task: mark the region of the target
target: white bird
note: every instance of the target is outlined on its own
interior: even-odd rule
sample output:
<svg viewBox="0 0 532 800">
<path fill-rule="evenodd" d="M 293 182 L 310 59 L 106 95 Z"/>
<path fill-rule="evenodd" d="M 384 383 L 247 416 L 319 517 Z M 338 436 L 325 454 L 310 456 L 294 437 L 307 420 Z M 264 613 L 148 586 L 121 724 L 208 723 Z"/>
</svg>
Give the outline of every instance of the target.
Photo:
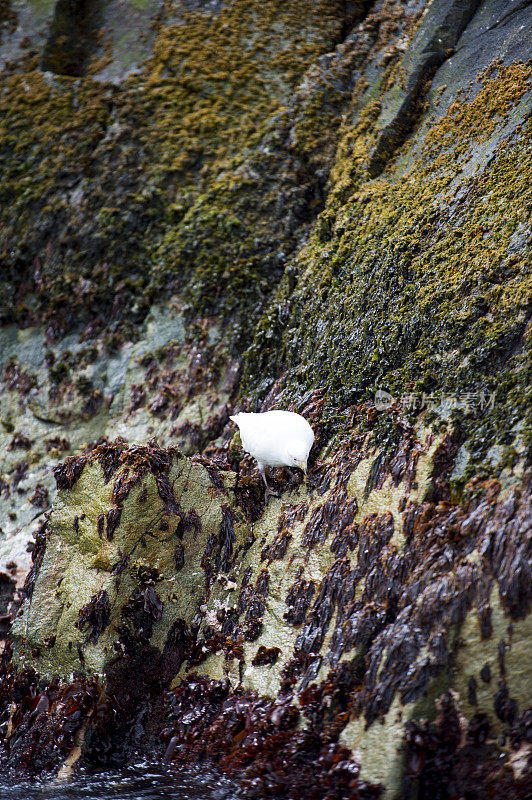
<svg viewBox="0 0 532 800">
<path fill-rule="evenodd" d="M 239 413 L 229 418 L 239 427 L 243 449 L 256 460 L 266 487 L 266 499 L 273 494 L 268 485 L 264 468 L 281 466 L 301 468 L 306 473 L 308 456 L 314 441 L 314 434 L 311 427 L 305 418 L 296 413 L 280 410 L 275 410 L 262 413 Z"/>
</svg>

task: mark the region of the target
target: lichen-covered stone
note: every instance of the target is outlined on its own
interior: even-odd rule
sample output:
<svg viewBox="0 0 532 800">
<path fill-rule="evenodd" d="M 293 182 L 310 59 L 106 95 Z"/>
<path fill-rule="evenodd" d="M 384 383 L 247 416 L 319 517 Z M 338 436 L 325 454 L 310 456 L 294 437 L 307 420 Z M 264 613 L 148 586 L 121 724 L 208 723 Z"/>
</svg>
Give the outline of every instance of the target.
<svg viewBox="0 0 532 800">
<path fill-rule="evenodd" d="M 56 479 L 61 490 L 47 526 L 45 554 L 30 596 L 22 607 L 12 631 L 18 667 L 34 667 L 42 676 L 67 675 L 80 670 L 102 676 L 130 639 L 158 648 L 162 654 L 176 620 L 190 628 L 207 598 L 209 576 L 201 564 L 208 541 L 214 563 L 219 556 L 219 532 L 226 515 L 232 516 L 223 482 L 217 490 L 205 468 L 176 453 L 161 450 L 153 445 L 128 449 L 118 440 L 113 449 L 103 444 L 86 457 L 72 457 L 56 470 Z M 229 563 L 239 530 L 238 525 L 226 557 Z M 176 548 L 180 548 L 180 569 L 176 565 Z"/>
</svg>

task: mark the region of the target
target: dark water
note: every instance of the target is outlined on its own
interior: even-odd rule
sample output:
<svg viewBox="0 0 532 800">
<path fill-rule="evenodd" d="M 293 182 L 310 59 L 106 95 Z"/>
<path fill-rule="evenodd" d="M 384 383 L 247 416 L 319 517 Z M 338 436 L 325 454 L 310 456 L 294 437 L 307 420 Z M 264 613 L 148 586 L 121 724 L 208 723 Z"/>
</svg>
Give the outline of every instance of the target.
<svg viewBox="0 0 532 800">
<path fill-rule="evenodd" d="M 0 775 L 0 800 L 158 800 L 164 798 L 168 800 L 245 800 L 234 785 L 222 777 L 204 768 L 176 769 L 163 767 L 159 764 L 142 763 L 122 770 L 92 774 L 82 773 L 63 781 L 48 781 L 17 782 L 15 776 L 8 777 Z"/>
</svg>

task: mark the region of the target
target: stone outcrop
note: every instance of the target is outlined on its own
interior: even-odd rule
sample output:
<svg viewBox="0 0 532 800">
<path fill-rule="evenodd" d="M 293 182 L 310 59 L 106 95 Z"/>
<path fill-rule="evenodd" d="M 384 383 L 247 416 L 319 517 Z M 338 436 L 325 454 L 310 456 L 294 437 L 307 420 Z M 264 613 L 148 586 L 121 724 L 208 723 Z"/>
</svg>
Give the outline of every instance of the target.
<svg viewBox="0 0 532 800">
<path fill-rule="evenodd" d="M 444 490 L 445 473 L 437 470 L 450 445 L 429 434 L 414 443 L 408 434 L 393 467 L 381 466 L 376 475 L 374 453 L 365 451 L 362 441 L 346 443 L 335 457 L 314 465 L 307 489 L 287 493 L 263 509 L 260 477 L 252 479 L 150 444 L 103 443 L 79 457 L 72 456 L 54 470 L 59 491 L 52 513 L 39 535 L 24 602 L 12 629 L 15 669 L 69 682 L 74 675 L 96 676 L 109 706 L 117 702 L 121 713 L 112 738 L 107 722 L 107 748 L 115 753 L 123 745 L 124 716 L 147 733 L 156 723 L 147 698 L 155 692 L 194 721 L 185 736 L 178 713 L 164 735 L 171 752 L 194 754 L 195 727 L 212 727 L 213 752 L 230 691 L 237 691 L 246 705 L 261 697 L 274 704 L 259 727 L 262 733 L 283 710 L 298 749 L 296 726 L 318 737 L 318 750 L 333 742 L 361 764 L 360 779 L 384 783 L 390 793 L 400 793 L 405 772 L 414 781 L 424 733 L 412 734 L 412 752 L 401 746 L 403 732 L 431 713 L 437 698 L 450 692 L 460 737 L 482 718 L 485 740 L 524 724 L 531 674 L 526 654 L 531 633 L 528 614 L 532 598 L 527 573 L 531 501 L 493 481 L 459 508 L 435 496 Z M 88 703 L 83 727 L 89 763 L 101 747 L 101 709 Z M 193 708 L 205 701 L 188 684 L 221 694 L 209 720 Z M 457 752 L 455 760 L 480 758 L 480 754 Z M 249 756 L 255 768 L 264 752 Z M 10 757 L 15 764 L 20 752 L 15 745 Z M 239 770 L 226 753 L 231 770 Z"/>
<path fill-rule="evenodd" d="M 530 27 L 531 7 L 523 0 L 376 2 L 166 2 L 124 3 L 17 3 L 0 1 L 0 314 L 0 635 L 5 637 L 0 696 L 0 738 L 5 765 L 35 773 L 81 762 L 102 767 L 151 751 L 170 761 L 210 760 L 253 793 L 309 798 L 529 797 L 531 789 L 531 620 L 530 361 L 530 50 L 524 31 Z M 280 497 L 264 507 L 261 479 L 233 436 L 229 415 L 236 408 L 264 409 L 287 406 L 307 416 L 317 434 L 306 485 L 272 473 Z"/>
<path fill-rule="evenodd" d="M 121 648 L 120 639 L 142 641 L 166 654 L 158 671 L 171 670 L 169 648 L 177 624 L 184 640 L 208 594 L 209 580 L 229 569 L 239 545 L 239 528 L 227 503 L 228 493 L 221 478 L 176 452 L 166 451 L 151 445 L 128 447 L 119 439 L 113 446 L 100 445 L 85 459 L 72 457 L 55 470 L 60 493 L 42 536 L 47 540 L 39 559 L 39 569 L 13 629 L 17 660 L 22 664 L 34 666 L 43 676 L 67 675 L 80 670 L 103 676 Z"/>
</svg>

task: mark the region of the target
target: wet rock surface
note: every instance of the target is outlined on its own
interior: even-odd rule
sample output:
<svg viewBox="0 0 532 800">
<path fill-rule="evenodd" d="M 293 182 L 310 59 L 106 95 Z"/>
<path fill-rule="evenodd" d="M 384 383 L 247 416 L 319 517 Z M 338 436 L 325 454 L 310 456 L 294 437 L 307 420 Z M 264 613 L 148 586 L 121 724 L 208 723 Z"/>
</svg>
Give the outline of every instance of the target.
<svg viewBox="0 0 532 800">
<path fill-rule="evenodd" d="M 0 3 L 0 303 L 0 628 L 1 644 L 0 739 L 3 765 L 32 774 L 118 766 L 148 753 L 169 763 L 211 763 L 241 783 L 247 796 L 334 798 L 528 798 L 531 790 L 530 672 L 532 527 L 530 480 L 530 130 L 529 2 L 301 2 L 110 3 Z M 287 407 L 309 418 L 316 435 L 307 481 L 273 470 L 269 481 L 280 496 L 265 505 L 261 478 L 233 435 L 231 412 Z"/>
<path fill-rule="evenodd" d="M 510 732 L 525 723 L 530 675 L 526 654 L 529 640 L 530 583 L 527 579 L 532 518 L 529 491 L 502 490 L 496 481 L 485 482 L 466 505 L 435 497 L 446 492 L 445 475 L 426 469 L 427 481 L 409 486 L 382 467 L 373 490 L 363 498 L 375 456 L 352 438 L 332 460 L 314 466 L 307 491 L 294 490 L 256 513 L 235 489 L 237 475 L 220 459 L 216 468 L 155 444 L 129 445 L 121 438 L 68 458 L 54 470 L 59 494 L 34 549 L 35 562 L 24 589 L 25 599 L 11 630 L 12 662 L 3 679 L 7 697 L 23 678 L 44 690 L 43 706 L 51 700 L 45 687 L 71 687 L 71 675 L 78 675 L 85 711 L 72 718 L 70 746 L 82 735 L 86 762 L 102 766 L 122 761 L 142 746 L 166 754 L 165 759 L 209 759 L 253 788 L 296 797 L 303 787 L 291 776 L 296 764 L 309 771 L 305 785 L 315 784 L 316 796 L 327 789 L 333 797 L 369 791 L 350 753 L 363 749 L 363 728 L 380 726 L 383 751 L 390 723 L 400 709 L 410 739 L 431 763 L 439 740 L 416 722 L 444 692 L 462 731 L 478 717 L 485 718 L 491 750 L 502 765 L 501 735 L 514 736 L 518 752 L 526 738 Z M 21 748 L 33 747 L 62 723 L 46 706 L 42 733 L 21 713 L 12 717 L 6 746 L 9 763 L 18 764 Z M 426 460 L 437 465 L 444 442 L 435 447 L 430 434 L 419 444 L 413 478 L 422 476 Z M 396 763 L 404 758 L 410 782 L 435 780 L 413 766 L 395 740 L 391 746 Z M 48 769 L 59 765 L 62 750 L 53 747 L 46 757 Z M 466 756 L 457 742 L 444 772 Z M 493 777 L 488 767 L 480 766 L 479 786 Z M 288 746 L 278 764 L 273 756 L 282 740 Z M 30 757 L 27 766 L 38 771 L 45 764 Z M 260 487 L 260 475 L 238 478 Z M 53 698 L 63 714 L 63 694 Z M 402 502 L 393 502 L 398 487 Z"/>
</svg>

